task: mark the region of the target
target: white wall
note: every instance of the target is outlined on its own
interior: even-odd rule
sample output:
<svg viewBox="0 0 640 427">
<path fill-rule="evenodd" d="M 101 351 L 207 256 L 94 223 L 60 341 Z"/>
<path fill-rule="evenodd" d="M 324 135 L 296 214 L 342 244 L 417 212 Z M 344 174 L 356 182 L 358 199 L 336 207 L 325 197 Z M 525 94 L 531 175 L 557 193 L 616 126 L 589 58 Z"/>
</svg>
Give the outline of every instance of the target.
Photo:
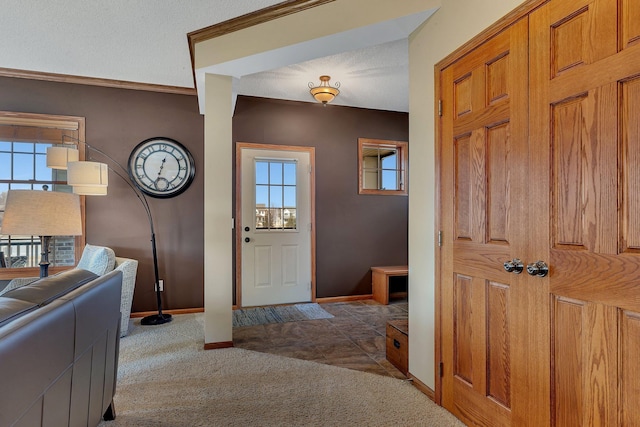
<svg viewBox="0 0 640 427">
<path fill-rule="evenodd" d="M 436 191 L 435 184 L 434 65 L 450 53 L 521 4 L 523 0 L 443 0 L 441 8 L 424 24 L 411 35 L 409 44 L 410 64 L 410 107 L 409 124 L 410 128 L 409 207 L 409 313 L 410 320 L 409 349 L 409 371 L 418 379 L 434 390 L 435 386 L 434 368 L 435 312 L 434 288 L 435 284 L 435 203 Z"/>
</svg>

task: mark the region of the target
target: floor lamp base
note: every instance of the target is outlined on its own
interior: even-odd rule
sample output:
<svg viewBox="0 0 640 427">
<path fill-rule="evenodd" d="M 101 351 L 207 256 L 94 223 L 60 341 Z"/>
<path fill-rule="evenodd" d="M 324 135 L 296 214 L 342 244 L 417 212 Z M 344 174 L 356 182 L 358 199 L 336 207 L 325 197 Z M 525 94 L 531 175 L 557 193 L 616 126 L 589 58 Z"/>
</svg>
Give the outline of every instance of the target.
<svg viewBox="0 0 640 427">
<path fill-rule="evenodd" d="M 159 325 L 167 323 L 172 321 L 172 315 L 170 314 L 155 314 L 153 315 L 147 316 L 143 318 L 142 317 L 141 324 L 144 325 Z"/>
</svg>

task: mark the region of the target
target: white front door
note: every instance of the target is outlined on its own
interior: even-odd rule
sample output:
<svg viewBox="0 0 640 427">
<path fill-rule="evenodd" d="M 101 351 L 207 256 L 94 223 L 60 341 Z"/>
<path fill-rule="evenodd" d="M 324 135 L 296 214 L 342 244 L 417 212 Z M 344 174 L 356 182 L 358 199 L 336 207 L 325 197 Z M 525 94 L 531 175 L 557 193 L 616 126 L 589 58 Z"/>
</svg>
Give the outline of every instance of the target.
<svg viewBox="0 0 640 427">
<path fill-rule="evenodd" d="M 309 150 L 299 151 L 288 151 L 242 147 L 240 179 L 241 215 L 239 223 L 241 254 L 239 268 L 241 272 L 241 294 L 238 300 L 243 307 L 312 301 L 312 245 L 311 232 L 312 228 L 311 177 L 311 155 Z"/>
</svg>

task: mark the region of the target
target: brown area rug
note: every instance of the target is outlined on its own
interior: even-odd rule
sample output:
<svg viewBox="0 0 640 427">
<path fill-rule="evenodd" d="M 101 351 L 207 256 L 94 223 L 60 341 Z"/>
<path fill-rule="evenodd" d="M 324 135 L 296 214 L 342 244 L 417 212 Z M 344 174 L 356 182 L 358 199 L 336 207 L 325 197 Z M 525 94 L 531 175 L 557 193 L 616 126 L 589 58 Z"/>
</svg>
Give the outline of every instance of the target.
<svg viewBox="0 0 640 427">
<path fill-rule="evenodd" d="M 252 326 L 264 324 L 311 320 L 333 318 L 334 316 L 326 311 L 316 303 L 305 303 L 301 304 L 261 307 L 233 310 L 233 327 Z"/>
</svg>

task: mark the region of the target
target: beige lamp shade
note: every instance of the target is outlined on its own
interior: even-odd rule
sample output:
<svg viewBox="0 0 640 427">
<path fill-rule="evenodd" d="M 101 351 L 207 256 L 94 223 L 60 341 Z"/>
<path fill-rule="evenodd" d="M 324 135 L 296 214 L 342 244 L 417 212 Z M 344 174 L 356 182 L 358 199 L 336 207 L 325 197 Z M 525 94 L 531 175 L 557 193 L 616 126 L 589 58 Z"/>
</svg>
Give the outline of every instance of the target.
<svg viewBox="0 0 640 427">
<path fill-rule="evenodd" d="M 99 186 L 107 187 L 108 183 L 108 167 L 105 163 L 86 161 L 78 161 L 68 163 L 67 182 L 70 185 L 75 187 L 86 186 L 94 187 Z"/>
<path fill-rule="evenodd" d="M 107 195 L 107 186 L 87 186 L 81 185 L 83 186 L 73 186 L 73 193 L 78 195 L 91 196 L 96 196 Z"/>
<path fill-rule="evenodd" d="M 311 93 L 314 98 L 319 102 L 325 104 L 331 102 L 339 94 L 339 90 L 332 87 L 318 87 L 311 89 Z"/>
<path fill-rule="evenodd" d="M 79 159 L 79 151 L 75 148 L 55 146 L 47 148 L 46 155 L 46 166 L 53 169 L 59 169 L 66 170 L 68 162 L 77 162 Z"/>
<path fill-rule="evenodd" d="M 82 235 L 82 226 L 79 196 L 75 194 L 49 191 L 29 190 L 8 190 L 4 215 L 0 232 L 5 235 L 52 236 Z"/>
</svg>

